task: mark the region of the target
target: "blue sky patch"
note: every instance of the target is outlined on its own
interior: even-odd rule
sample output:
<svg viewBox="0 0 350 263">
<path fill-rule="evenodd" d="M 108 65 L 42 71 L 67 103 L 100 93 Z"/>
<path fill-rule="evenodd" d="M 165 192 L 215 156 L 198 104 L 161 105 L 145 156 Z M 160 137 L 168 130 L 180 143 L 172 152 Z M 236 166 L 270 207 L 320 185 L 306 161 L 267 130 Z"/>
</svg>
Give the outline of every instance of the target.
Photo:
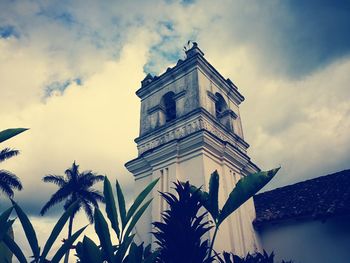
<svg viewBox="0 0 350 263">
<path fill-rule="evenodd" d="M 41 9 L 40 12 L 37 13 L 38 16 L 42 16 L 46 17 L 51 20 L 55 21 L 65 26 L 66 27 L 70 27 L 77 23 L 77 22 L 73 15 L 69 12 L 64 10 L 46 9 Z"/>
<path fill-rule="evenodd" d="M 51 83 L 45 87 L 45 93 L 44 97 L 46 98 L 58 93 L 61 95 L 62 95 L 69 85 L 74 83 L 80 86 L 83 84 L 82 80 L 79 78 L 75 78 L 77 79 L 62 81 L 55 81 Z"/>
<path fill-rule="evenodd" d="M 10 25 L 6 25 L 4 26 L 0 26 L 0 38 L 8 38 L 13 37 L 18 38 L 19 36 L 19 34 L 15 27 Z"/>
</svg>

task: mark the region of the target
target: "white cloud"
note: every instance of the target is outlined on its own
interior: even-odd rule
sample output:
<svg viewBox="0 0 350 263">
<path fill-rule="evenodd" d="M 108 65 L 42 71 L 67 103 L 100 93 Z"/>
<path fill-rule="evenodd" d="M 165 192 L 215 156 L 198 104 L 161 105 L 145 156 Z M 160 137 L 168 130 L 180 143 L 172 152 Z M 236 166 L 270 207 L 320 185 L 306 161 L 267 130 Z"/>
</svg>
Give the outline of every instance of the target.
<svg viewBox="0 0 350 263">
<path fill-rule="evenodd" d="M 140 80 L 144 77 L 143 68 L 147 58 L 147 45 L 152 39 L 152 34 L 143 31 L 133 32 L 137 38 L 131 42 L 125 44 L 118 61 L 106 61 L 99 71 L 86 80 L 82 86 L 74 84 L 69 85 L 63 95 L 53 96 L 47 99 L 45 103 L 37 103 L 11 114 L 1 113 L 2 127 L 30 127 L 29 131 L 9 141 L 5 145 L 21 149 L 21 155 L 4 163 L 5 168 L 14 172 L 20 177 L 24 185 L 25 190 L 16 196 L 19 197 L 31 195 L 34 200 L 46 200 L 54 188 L 45 186 L 39 180 L 46 174 L 51 173 L 62 174 L 71 164 L 75 160 L 80 164 L 82 170 L 92 169 L 97 172 L 108 175 L 114 179 L 117 175 L 121 181 L 130 183 L 132 179 L 123 166 L 124 163 L 136 155 L 136 148 L 132 140 L 137 137 L 138 127 L 139 101 L 134 93 L 139 86 Z M 38 193 L 37 188 L 39 183 L 43 190 Z"/>
<path fill-rule="evenodd" d="M 1 129 L 12 127 L 30 127 L 30 130 L 8 141 L 1 147 L 11 146 L 21 150 L 21 155 L 2 163 L 2 167 L 16 173 L 24 183 L 24 190 L 16 195 L 17 200 L 34 210 L 41 206 L 57 188 L 43 184 L 40 180 L 45 174 L 52 173 L 61 174 L 75 159 L 81 166 L 81 170 L 92 170 L 121 180 L 129 199 L 132 194 L 132 177 L 124 167 L 124 163 L 136 156 L 136 146 L 132 139 L 138 136 L 140 101 L 134 93 L 144 76 L 144 65 L 154 63 L 149 68 L 157 72 L 163 72 L 168 65 L 177 62 L 173 54 L 178 54 L 188 39 L 197 40 L 207 59 L 225 76 L 233 80 L 246 99 L 241 108 L 245 137 L 251 147 L 249 152 L 254 162 L 266 169 L 282 164 L 283 169 L 271 184 L 270 188 L 347 168 L 349 161 L 348 153 L 350 149 L 349 121 L 350 103 L 349 83 L 350 59 L 345 57 L 298 79 L 287 78 L 283 62 L 287 64 L 288 56 L 282 57 L 280 53 L 276 54 L 274 48 L 279 45 L 277 27 L 270 28 L 274 22 L 268 14 L 281 6 L 277 4 L 266 5 L 263 10 L 240 1 L 223 1 L 213 6 L 210 0 L 184 6 L 175 1 L 101 3 L 94 1 L 76 1 L 60 6 L 45 1 L 25 3 L 21 2 L 0 6 L 0 23 L 14 25 L 21 37 L 0 38 L 0 111 Z M 54 93 L 52 97 L 44 98 L 46 86 L 54 82 L 64 82 L 82 78 L 82 86 L 72 82 L 63 93 Z M 35 223 L 43 234 L 51 219 L 34 218 Z M 283 6 L 282 10 L 287 20 L 292 19 Z M 266 43 L 273 43 L 271 49 Z"/>
</svg>

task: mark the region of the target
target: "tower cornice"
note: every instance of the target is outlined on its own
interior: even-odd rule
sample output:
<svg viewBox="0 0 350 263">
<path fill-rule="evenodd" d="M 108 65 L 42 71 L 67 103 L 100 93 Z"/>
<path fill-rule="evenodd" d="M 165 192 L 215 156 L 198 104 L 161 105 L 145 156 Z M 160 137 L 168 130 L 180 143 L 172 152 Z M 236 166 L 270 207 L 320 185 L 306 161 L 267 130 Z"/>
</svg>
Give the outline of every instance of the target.
<svg viewBox="0 0 350 263">
<path fill-rule="evenodd" d="M 125 165 L 129 171 L 133 173 L 135 177 L 138 177 L 139 175 L 152 172 L 152 168 L 161 164 L 172 162 L 186 158 L 187 155 L 191 155 L 192 153 L 207 154 L 216 158 L 221 162 L 224 161 L 239 169 L 243 176 L 261 170 L 252 162 L 247 154 L 235 145 L 229 142 L 221 140 L 220 138 L 211 133 L 206 130 L 199 130 L 194 133 L 185 137 L 174 140 L 163 145 L 160 145 L 155 148 L 143 153 L 138 157 L 126 163 Z"/>
<path fill-rule="evenodd" d="M 142 100 L 153 94 L 155 92 L 177 79 L 178 79 L 192 71 L 192 70 L 197 69 L 214 81 L 218 85 L 238 104 L 244 101 L 244 97 L 238 90 L 237 86 L 229 79 L 225 79 L 204 57 L 203 53 L 197 53 L 183 60 L 179 60 L 177 64 L 172 68 L 168 68 L 164 73 L 159 76 L 151 77 L 149 73 L 145 79 L 142 83 L 142 87 L 136 91 L 136 95 Z"/>
<path fill-rule="evenodd" d="M 206 130 L 223 141 L 227 141 L 244 152 L 249 148 L 249 144 L 236 134 L 229 131 L 206 110 L 203 108 L 199 108 L 171 122 L 166 124 L 162 127 L 159 127 L 155 130 L 137 138 L 134 140 L 137 144 L 139 155 L 140 155 L 159 146 L 167 143 L 187 136 L 199 130 Z"/>
</svg>

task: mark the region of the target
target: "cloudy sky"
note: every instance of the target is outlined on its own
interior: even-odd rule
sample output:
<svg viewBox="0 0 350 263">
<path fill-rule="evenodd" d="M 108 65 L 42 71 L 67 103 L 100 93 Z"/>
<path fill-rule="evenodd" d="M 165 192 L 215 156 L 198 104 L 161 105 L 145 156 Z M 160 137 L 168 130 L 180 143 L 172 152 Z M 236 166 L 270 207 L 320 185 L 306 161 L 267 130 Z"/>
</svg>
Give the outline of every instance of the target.
<svg viewBox="0 0 350 263">
<path fill-rule="evenodd" d="M 21 155 L 1 164 L 5 168 L 17 174 L 23 182 L 24 190 L 16 195 L 16 199 L 24 206 L 45 233 L 45 224 L 51 220 L 37 217 L 38 211 L 56 188 L 40 182 L 43 176 L 50 173 L 60 174 L 76 160 L 83 170 L 90 169 L 120 180 L 129 198 L 133 195 L 132 177 L 124 167 L 124 163 L 137 155 L 134 139 L 138 136 L 140 103 L 135 93 L 146 73 L 160 74 L 184 55 L 182 49 L 187 40 L 197 41 L 205 56 L 224 76 L 233 80 L 247 100 L 240 106 L 246 141 L 250 144 L 249 155 L 263 169 L 269 169 L 279 165 L 283 168 L 267 189 L 350 168 L 350 3 L 346 1 L 238 1 L 171 1 L 13 1 L 1 0 L 0 8 L 0 130 L 12 127 L 30 127 L 28 131 L 2 145 L 21 149 Z"/>
</svg>

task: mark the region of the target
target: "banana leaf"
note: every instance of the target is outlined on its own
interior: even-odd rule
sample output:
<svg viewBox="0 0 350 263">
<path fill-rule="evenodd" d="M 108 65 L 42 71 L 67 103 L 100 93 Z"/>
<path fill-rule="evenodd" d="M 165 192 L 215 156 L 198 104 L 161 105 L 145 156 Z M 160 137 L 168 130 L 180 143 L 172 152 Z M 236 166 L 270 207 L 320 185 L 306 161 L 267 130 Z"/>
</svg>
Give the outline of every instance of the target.
<svg viewBox="0 0 350 263">
<path fill-rule="evenodd" d="M 29 129 L 25 128 L 13 128 L 11 129 L 7 129 L 0 132 L 0 143 L 9 139 Z"/>
</svg>

